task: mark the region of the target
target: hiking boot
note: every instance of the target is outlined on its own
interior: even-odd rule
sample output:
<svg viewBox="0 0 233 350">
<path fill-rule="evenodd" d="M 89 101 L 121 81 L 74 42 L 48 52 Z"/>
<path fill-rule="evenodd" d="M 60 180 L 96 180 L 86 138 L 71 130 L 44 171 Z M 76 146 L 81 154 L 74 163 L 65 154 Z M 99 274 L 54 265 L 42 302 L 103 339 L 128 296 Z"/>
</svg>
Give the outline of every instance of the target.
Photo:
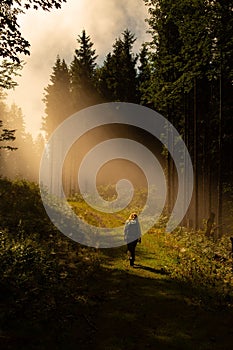
<svg viewBox="0 0 233 350">
<path fill-rule="evenodd" d="M 130 266 L 134 266 L 134 262 L 132 258 L 131 256 L 129 260 L 130 260 Z"/>
</svg>

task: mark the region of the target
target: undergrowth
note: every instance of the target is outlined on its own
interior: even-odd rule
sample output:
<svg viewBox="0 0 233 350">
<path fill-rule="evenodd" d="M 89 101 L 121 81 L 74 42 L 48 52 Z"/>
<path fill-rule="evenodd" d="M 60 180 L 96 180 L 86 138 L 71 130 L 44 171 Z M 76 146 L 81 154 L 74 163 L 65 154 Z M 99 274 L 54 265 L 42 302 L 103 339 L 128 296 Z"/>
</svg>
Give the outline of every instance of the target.
<svg viewBox="0 0 233 350">
<path fill-rule="evenodd" d="M 163 229 L 151 229 L 151 233 L 145 236 L 144 243 L 149 250 L 153 250 L 157 259 L 163 262 L 163 266 L 169 273 L 172 278 L 185 281 L 191 286 L 205 293 L 207 298 L 213 297 L 218 303 L 233 303 L 233 262 L 231 250 L 231 243 L 229 235 L 223 235 L 220 239 L 216 240 L 205 236 L 204 232 L 200 231 L 196 232 L 183 229 L 178 229 L 172 233 L 165 233 Z"/>
<path fill-rule="evenodd" d="M 0 179 L 0 328 L 17 334 L 27 333 L 38 328 L 43 329 L 52 324 L 53 340 L 59 338 L 59 329 L 63 330 L 60 336 L 65 338 L 66 328 L 70 324 L 67 320 L 71 318 L 84 330 L 92 328 L 89 321 L 88 315 L 95 305 L 99 303 L 97 294 L 90 291 L 96 277 L 101 269 L 103 256 L 97 249 L 84 247 L 62 235 L 50 221 L 43 207 L 38 186 L 23 180 L 13 182 L 6 179 Z M 203 232 L 190 232 L 183 228 L 171 233 L 165 233 L 164 228 L 167 218 L 161 217 L 160 222 L 143 237 L 142 246 L 145 250 L 145 257 L 149 252 L 155 254 L 151 264 L 156 268 L 162 267 L 164 272 L 168 272 L 171 278 L 185 282 L 202 293 L 202 300 L 213 299 L 222 304 L 232 304 L 233 296 L 233 289 L 231 244 L 229 235 L 223 235 L 218 241 L 205 236 Z M 109 227 L 123 224 L 133 208 L 133 204 L 129 208 L 111 216 L 104 216 L 96 211 L 92 211 L 80 198 L 74 196 L 69 202 L 75 212 L 81 217 L 91 223 Z M 74 331 L 74 343 L 78 333 Z M 139 204 L 141 193 L 136 198 Z M 102 283 L 96 282 L 100 287 Z M 20 323 L 22 316 L 24 321 Z M 89 337 L 84 334 L 85 339 Z"/>
</svg>

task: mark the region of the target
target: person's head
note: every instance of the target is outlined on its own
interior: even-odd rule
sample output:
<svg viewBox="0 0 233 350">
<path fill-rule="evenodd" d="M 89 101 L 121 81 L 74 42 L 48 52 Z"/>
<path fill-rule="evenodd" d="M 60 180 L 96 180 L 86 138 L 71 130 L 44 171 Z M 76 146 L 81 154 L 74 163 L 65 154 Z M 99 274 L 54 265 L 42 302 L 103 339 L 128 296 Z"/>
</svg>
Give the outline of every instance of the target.
<svg viewBox="0 0 233 350">
<path fill-rule="evenodd" d="M 137 214 L 135 213 L 131 213 L 129 217 L 129 220 L 133 220 L 137 219 Z"/>
</svg>

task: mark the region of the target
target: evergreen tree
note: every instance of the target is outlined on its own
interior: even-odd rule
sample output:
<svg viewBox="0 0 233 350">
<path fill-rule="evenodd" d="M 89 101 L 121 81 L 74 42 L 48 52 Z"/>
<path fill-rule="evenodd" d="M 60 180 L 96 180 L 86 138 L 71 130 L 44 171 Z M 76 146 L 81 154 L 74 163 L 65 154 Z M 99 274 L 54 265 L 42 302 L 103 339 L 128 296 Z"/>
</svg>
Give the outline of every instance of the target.
<svg viewBox="0 0 233 350">
<path fill-rule="evenodd" d="M 49 84 L 45 90 L 45 96 L 43 101 L 45 102 L 45 111 L 46 115 L 43 119 L 43 123 L 42 128 L 46 133 L 46 137 L 50 136 L 50 135 L 60 123 L 61 123 L 70 115 L 72 110 L 71 103 L 70 78 L 68 68 L 65 59 L 61 60 L 59 56 L 58 56 L 54 65 L 52 74 L 50 78 L 51 84 Z"/>
<path fill-rule="evenodd" d="M 1 177 L 4 173 L 6 166 L 6 160 L 8 153 L 8 151 L 16 150 L 18 148 L 16 148 L 14 143 L 15 139 L 15 128 L 14 130 L 10 129 L 7 129 L 7 121 L 6 123 L 7 118 L 7 114 L 8 110 L 5 101 L 5 94 L 0 89 L 0 175 Z"/>
<path fill-rule="evenodd" d="M 9 145 L 9 141 L 10 142 L 15 140 L 15 135 L 14 137 L 15 131 L 16 130 L 11 130 L 5 129 L 4 124 L 3 126 L 3 121 L 0 120 L 0 150 L 2 149 L 15 150 L 16 148 Z"/>
<path fill-rule="evenodd" d="M 143 104 L 144 105 L 151 105 L 148 103 L 149 102 L 144 100 L 144 92 L 148 87 L 148 83 L 150 82 L 151 70 L 150 54 L 147 45 L 143 44 L 141 50 L 139 54 L 139 59 L 140 65 L 138 66 L 137 85 L 138 94 L 139 102 Z"/>
<path fill-rule="evenodd" d="M 182 96 L 179 89 L 176 88 L 176 83 L 180 78 L 182 74 L 180 68 L 182 60 L 181 55 L 181 51 L 182 43 L 179 34 L 177 19 L 178 13 L 176 3 L 171 6 L 171 0 L 153 0 L 147 2 L 150 7 L 150 12 L 151 16 L 148 20 L 151 29 L 150 30 L 153 39 L 150 45 L 151 50 L 149 59 L 151 73 L 148 82 L 141 86 L 141 100 L 144 104 L 154 108 L 161 113 L 176 126 L 183 124 L 183 116 L 181 110 L 182 102 Z M 167 176 L 168 192 L 167 209 L 170 214 L 176 197 L 174 165 L 169 153 L 167 153 L 167 167 L 166 172 Z M 173 147 L 174 140 L 169 139 L 170 146 Z"/>
<path fill-rule="evenodd" d="M 84 29 L 81 35 L 79 35 L 77 40 L 79 45 L 79 48 L 75 50 L 75 55 L 70 67 L 71 81 L 72 105 L 73 113 L 81 109 L 89 106 L 95 104 L 98 99 L 95 87 L 95 79 L 96 57 L 94 48 L 90 38 L 86 33 Z"/>
<path fill-rule="evenodd" d="M 232 98 L 227 98 L 229 92 L 232 97 L 232 80 L 231 76 L 232 68 L 232 26 L 232 1 L 217 0 L 213 1 L 185 0 L 181 1 L 159 0 L 144 0 L 149 7 L 150 18 L 148 19 L 152 36 L 151 48 L 152 66 L 149 84 L 144 89 L 143 99 L 165 115 L 178 129 L 184 137 L 193 160 L 195 175 L 195 191 L 192 215 L 196 228 L 209 211 L 216 211 L 216 204 L 221 202 L 221 188 L 222 181 L 221 177 L 224 139 L 223 134 L 228 132 L 225 128 L 226 122 L 232 110 Z M 171 177 L 174 175 L 172 169 L 168 169 Z M 218 182 L 218 191 L 215 190 Z M 216 197 L 217 191 L 220 198 Z"/>
<path fill-rule="evenodd" d="M 213 94 L 212 103 L 214 107 L 213 112 L 214 113 L 217 126 L 215 129 L 215 154 L 216 170 L 214 173 L 217 180 L 217 211 L 218 233 L 222 235 L 223 193 L 226 192 L 229 194 L 229 188 L 231 188 L 231 196 L 233 192 L 228 180 L 232 178 L 233 172 L 232 150 L 233 146 L 233 129 L 232 124 L 233 104 L 232 100 L 233 90 L 233 65 L 232 61 L 233 49 L 233 0 L 216 0 L 211 8 L 213 33 L 212 34 L 213 41 L 212 50 L 213 57 L 212 64 L 211 81 Z"/>
<path fill-rule="evenodd" d="M 7 150 L 15 150 L 16 148 L 12 142 L 13 141 L 15 140 L 15 129 L 7 129 L 7 114 L 8 110 L 5 101 L 6 96 L 5 95 L 1 89 L 0 90 L 0 150 L 6 149 Z M 2 153 L 1 151 L 1 156 L 3 157 Z M 3 159 L 0 160 L 3 161 Z"/>
<path fill-rule="evenodd" d="M 113 52 L 108 54 L 104 62 L 103 66 L 99 69 L 98 74 L 98 88 L 103 98 L 109 101 L 118 101 L 137 102 L 137 89 L 136 68 L 137 56 L 134 55 L 132 51 L 133 45 L 135 41 L 134 35 L 127 28 L 122 34 L 123 37 L 116 40 L 113 46 Z"/>
<path fill-rule="evenodd" d="M 6 108 L 4 116 L 4 123 L 9 130 L 11 130 L 13 125 L 16 129 L 15 128 L 14 138 L 15 136 L 14 146 L 17 150 L 15 152 L 11 152 L 6 150 L 2 159 L 4 166 L 1 171 L 1 175 L 7 176 L 13 179 L 18 177 L 22 177 L 33 180 L 32 174 L 35 172 L 35 168 L 32 164 L 34 160 L 34 146 L 32 136 L 26 132 L 24 120 L 22 112 L 20 108 L 14 104 L 10 108 Z"/>
</svg>

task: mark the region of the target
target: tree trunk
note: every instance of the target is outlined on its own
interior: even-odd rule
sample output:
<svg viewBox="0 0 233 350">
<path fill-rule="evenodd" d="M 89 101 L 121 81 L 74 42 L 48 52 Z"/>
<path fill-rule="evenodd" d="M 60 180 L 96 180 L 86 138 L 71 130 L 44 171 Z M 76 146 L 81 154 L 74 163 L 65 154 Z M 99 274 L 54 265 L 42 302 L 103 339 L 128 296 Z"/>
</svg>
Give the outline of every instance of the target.
<svg viewBox="0 0 233 350">
<path fill-rule="evenodd" d="M 194 229 L 197 230 L 198 228 L 199 210 L 198 205 L 199 207 L 198 194 L 198 140 L 197 121 L 197 81 L 195 76 L 194 81 L 194 103 L 193 107 L 194 129 L 194 193 Z"/>
<path fill-rule="evenodd" d="M 217 212 L 218 236 L 222 236 L 222 192 L 223 188 L 222 169 L 222 64 L 220 61 L 220 68 L 219 89 L 219 127 L 218 148 L 218 189 L 217 208 Z"/>
</svg>

